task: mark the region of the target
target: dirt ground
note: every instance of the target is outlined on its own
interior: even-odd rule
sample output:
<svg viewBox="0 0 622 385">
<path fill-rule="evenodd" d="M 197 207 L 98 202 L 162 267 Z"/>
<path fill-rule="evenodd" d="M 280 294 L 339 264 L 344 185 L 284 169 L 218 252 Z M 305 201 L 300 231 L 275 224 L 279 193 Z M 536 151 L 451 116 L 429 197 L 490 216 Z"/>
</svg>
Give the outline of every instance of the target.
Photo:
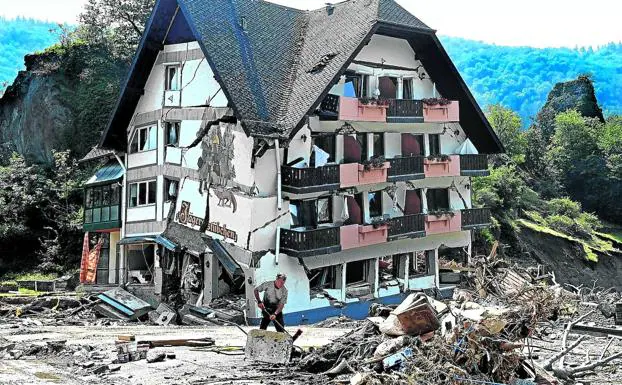
<svg viewBox="0 0 622 385">
<path fill-rule="evenodd" d="M 121 364 L 118 371 L 95 374 L 97 368 L 112 362 L 116 356 L 114 341 L 118 335 L 133 334 L 137 340 L 211 337 L 218 347 L 244 346 L 246 337 L 235 327 L 188 327 L 184 326 L 164 327 L 143 325 L 119 326 L 49 326 L 0 324 L 0 342 L 22 344 L 44 344 L 48 341 L 66 340 L 67 352 L 56 355 L 47 355 L 43 358 L 23 357 L 18 360 L 0 358 L 0 384 L 119 384 L 161 385 L 166 384 L 288 384 L 295 385 L 312 383 L 312 376 L 296 373 L 286 367 L 275 368 L 245 361 L 242 351 L 231 350 L 219 353 L 200 348 L 181 347 L 161 348 L 168 352 L 174 352 L 176 358 L 150 364 L 143 360 Z M 346 333 L 348 329 L 303 327 L 303 333 L 296 345 L 306 348 L 321 346 Z M 94 365 L 88 368 L 82 367 L 90 361 Z"/>
</svg>

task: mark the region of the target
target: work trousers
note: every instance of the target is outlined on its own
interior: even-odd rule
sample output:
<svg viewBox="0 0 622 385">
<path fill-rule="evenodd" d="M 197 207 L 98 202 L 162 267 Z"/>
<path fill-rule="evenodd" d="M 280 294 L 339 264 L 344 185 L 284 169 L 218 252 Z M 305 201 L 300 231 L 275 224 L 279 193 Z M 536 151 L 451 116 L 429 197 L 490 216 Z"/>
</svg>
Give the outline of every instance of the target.
<svg viewBox="0 0 622 385">
<path fill-rule="evenodd" d="M 272 321 L 270 319 L 270 315 L 274 314 L 277 308 L 275 307 L 270 307 L 266 306 L 264 311 L 262 311 L 262 318 L 260 326 L 260 329 L 266 330 L 269 325 Z M 277 313 L 274 325 L 277 332 L 284 332 L 284 327 L 283 329 L 284 323 L 283 314 L 282 312 L 278 314 Z"/>
</svg>

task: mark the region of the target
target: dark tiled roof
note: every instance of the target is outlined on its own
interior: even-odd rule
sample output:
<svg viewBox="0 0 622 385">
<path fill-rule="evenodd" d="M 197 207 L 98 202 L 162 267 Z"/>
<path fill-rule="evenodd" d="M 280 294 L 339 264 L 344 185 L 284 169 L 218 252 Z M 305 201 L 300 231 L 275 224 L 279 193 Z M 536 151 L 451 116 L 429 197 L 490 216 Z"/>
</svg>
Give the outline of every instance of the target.
<svg viewBox="0 0 622 385">
<path fill-rule="evenodd" d="M 425 24 L 407 11 L 393 0 L 380 0 L 378 11 L 378 20 L 387 23 L 421 29 L 431 29 Z"/>
<path fill-rule="evenodd" d="M 80 162 L 84 162 L 92 160 L 101 159 L 101 158 L 113 156 L 115 152 L 112 150 L 104 149 L 97 147 L 93 147 L 81 160 L 80 158 Z"/>
</svg>

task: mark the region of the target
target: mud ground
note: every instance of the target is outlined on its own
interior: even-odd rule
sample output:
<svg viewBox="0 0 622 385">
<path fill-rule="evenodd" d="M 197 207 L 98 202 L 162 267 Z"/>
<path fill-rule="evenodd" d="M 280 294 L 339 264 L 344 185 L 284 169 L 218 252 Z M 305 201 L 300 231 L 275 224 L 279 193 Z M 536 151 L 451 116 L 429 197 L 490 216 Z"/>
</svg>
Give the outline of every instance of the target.
<svg viewBox="0 0 622 385">
<path fill-rule="evenodd" d="M 287 367 L 277 367 L 245 361 L 241 351 L 231 350 L 219 353 L 201 348 L 179 347 L 163 348 L 167 351 L 175 353 L 175 358 L 153 363 L 143 360 L 121 364 L 117 372 L 94 373 L 97 367 L 112 362 L 116 355 L 114 342 L 118 335 L 133 334 L 137 340 L 212 337 L 218 347 L 242 347 L 247 337 L 234 327 L 189 327 L 185 326 L 165 327 L 143 325 L 121 326 L 44 326 L 30 325 L 26 327 L 0 323 L 0 340 L 4 339 L 11 343 L 25 343 L 40 344 L 49 341 L 66 340 L 69 353 L 42 357 L 23 357 L 18 360 L 0 359 L 0 384 L 68 384 L 140 384 L 144 385 L 185 384 L 233 384 L 240 385 L 263 384 L 287 384 L 292 385 L 317 383 L 315 376 L 298 373 Z M 304 348 L 317 347 L 328 343 L 333 339 L 346 333 L 349 329 L 301 327 L 304 332 L 295 344 Z M 98 360 L 83 354 L 82 348 L 102 355 Z M 83 368 L 82 364 L 89 361 L 97 361 L 91 368 Z"/>
</svg>

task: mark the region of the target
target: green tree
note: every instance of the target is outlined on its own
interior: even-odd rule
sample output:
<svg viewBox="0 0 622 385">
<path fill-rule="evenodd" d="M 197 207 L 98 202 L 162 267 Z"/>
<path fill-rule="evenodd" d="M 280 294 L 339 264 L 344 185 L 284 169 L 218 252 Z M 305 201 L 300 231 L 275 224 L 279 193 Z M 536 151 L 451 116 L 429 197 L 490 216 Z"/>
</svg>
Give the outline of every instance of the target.
<svg viewBox="0 0 622 385">
<path fill-rule="evenodd" d="M 510 109 L 497 104 L 489 107 L 486 114 L 489 121 L 506 149 L 506 153 L 518 164 L 524 163 L 527 146 L 527 139 L 525 134 L 522 129 L 523 124 L 519 115 Z"/>
</svg>

